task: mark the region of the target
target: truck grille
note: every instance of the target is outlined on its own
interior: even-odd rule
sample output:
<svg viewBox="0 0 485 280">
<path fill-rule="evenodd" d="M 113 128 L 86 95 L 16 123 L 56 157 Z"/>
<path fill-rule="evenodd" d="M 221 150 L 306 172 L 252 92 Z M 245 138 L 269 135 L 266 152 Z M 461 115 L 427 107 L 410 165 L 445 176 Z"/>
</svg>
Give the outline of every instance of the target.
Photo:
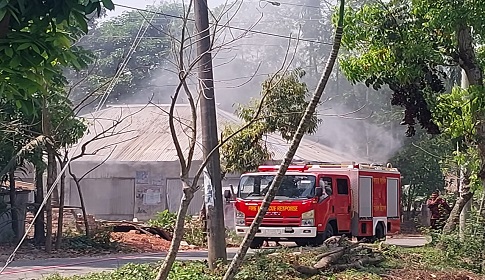
<svg viewBox="0 0 485 280">
<path fill-rule="evenodd" d="M 269 226 L 267 227 L 276 226 L 299 226 L 300 224 L 300 218 L 284 218 L 278 217 L 280 218 L 264 218 L 262 223 L 261 226 Z M 254 219 L 255 218 L 246 218 L 246 226 L 250 226 Z"/>
</svg>

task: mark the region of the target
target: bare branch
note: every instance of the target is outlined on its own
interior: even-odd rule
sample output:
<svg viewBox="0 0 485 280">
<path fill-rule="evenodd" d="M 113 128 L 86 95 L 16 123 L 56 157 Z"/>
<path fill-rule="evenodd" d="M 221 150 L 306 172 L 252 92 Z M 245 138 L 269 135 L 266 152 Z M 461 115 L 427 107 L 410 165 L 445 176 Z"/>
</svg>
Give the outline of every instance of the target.
<svg viewBox="0 0 485 280">
<path fill-rule="evenodd" d="M 112 120 L 110 121 L 114 121 L 113 124 L 104 129 L 99 133 L 97 133 L 94 137 L 87 141 L 82 144 L 80 150 L 81 150 L 80 154 L 77 155 L 72 157 L 71 160 L 72 161 L 76 160 L 86 155 L 87 146 L 91 143 L 95 141 L 103 139 L 114 136 L 117 136 L 123 133 L 127 133 L 131 131 L 122 132 L 124 131 L 120 131 L 116 132 L 114 130 L 125 120 L 140 112 L 148 106 L 148 102 L 147 104 L 137 111 L 117 120 Z M 96 118 L 99 119 L 101 118 Z"/>
</svg>

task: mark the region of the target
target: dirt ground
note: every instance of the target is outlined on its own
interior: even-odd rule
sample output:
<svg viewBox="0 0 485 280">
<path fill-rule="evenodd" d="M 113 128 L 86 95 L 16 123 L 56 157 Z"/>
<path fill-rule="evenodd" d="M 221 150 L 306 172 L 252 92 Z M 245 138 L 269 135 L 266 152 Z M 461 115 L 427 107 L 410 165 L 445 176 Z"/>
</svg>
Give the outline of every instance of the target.
<svg viewBox="0 0 485 280">
<path fill-rule="evenodd" d="M 141 234 L 133 231 L 125 233 L 112 233 L 111 236 L 113 240 L 130 249 L 137 252 L 159 252 L 168 251 L 171 242 L 153 235 Z M 197 250 L 201 248 L 186 244 L 183 244 L 180 248 L 180 250 Z"/>
<path fill-rule="evenodd" d="M 137 233 L 133 231 L 132 232 L 120 233 L 111 233 L 111 240 L 119 244 L 110 249 L 104 249 L 86 246 L 74 249 L 64 248 L 58 251 L 53 250 L 52 254 L 47 254 L 43 247 L 35 247 L 30 241 L 26 241 L 16 254 L 15 259 L 26 259 L 30 260 L 48 258 L 68 258 L 86 256 L 95 256 L 113 254 L 119 254 L 131 252 L 144 253 L 152 253 L 169 251 L 170 241 L 165 240 L 157 236 Z M 0 262 L 6 261 L 10 254 L 14 251 L 15 245 L 11 244 L 0 244 Z M 189 251 L 198 250 L 200 248 L 186 244 L 183 244 L 180 248 L 181 251 Z"/>
</svg>

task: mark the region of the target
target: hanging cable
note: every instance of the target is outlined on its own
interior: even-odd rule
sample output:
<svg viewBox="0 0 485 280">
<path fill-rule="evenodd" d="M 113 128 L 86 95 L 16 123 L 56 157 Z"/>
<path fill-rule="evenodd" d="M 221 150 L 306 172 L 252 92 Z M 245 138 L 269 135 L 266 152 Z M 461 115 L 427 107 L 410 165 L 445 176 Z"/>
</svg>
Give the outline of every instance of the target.
<svg viewBox="0 0 485 280">
<path fill-rule="evenodd" d="M 4 265 L 0 271 L 0 276 L 8 266 L 14 259 L 15 255 L 27 237 L 40 213 L 43 213 L 43 208 L 52 194 L 54 190 L 57 186 L 63 173 L 65 172 L 72 160 L 74 153 L 78 151 L 80 145 L 86 136 L 88 134 L 84 134 L 78 142 L 75 147 L 74 152 L 70 154 L 68 152 L 68 159 L 65 165 L 60 172 L 44 198 L 37 211 L 32 221 L 29 225 L 25 233 L 17 245 L 14 250 L 9 256 Z M 140 32 L 143 28 L 145 21 L 142 21 L 139 31 L 136 36 L 134 41 L 130 48 L 128 53 L 112 80 L 111 86 L 106 89 L 98 106 L 95 110 L 95 113 L 99 111 L 104 105 L 109 96 L 114 85 L 119 78 L 121 72 L 126 66 L 134 51 L 138 46 L 141 40 L 148 29 L 149 23 L 140 37 Z M 154 19 L 155 13 L 154 15 L 149 22 Z M 94 121 L 96 121 L 96 117 L 94 117 Z M 155 4 L 155 0 L 153 4 Z"/>
</svg>

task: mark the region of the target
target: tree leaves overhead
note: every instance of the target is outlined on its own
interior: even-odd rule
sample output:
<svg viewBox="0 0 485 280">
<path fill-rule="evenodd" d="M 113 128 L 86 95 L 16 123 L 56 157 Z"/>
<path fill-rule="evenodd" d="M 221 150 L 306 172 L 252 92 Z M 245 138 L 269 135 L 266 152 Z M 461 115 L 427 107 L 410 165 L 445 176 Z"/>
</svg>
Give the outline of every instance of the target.
<svg viewBox="0 0 485 280">
<path fill-rule="evenodd" d="M 295 69 L 295 70 L 271 76 L 262 85 L 261 98 L 252 99 L 248 105 L 239 105 L 236 112 L 239 117 L 247 123 L 252 123 L 249 128 L 234 137 L 224 145 L 221 149 L 222 160 L 225 172 L 244 172 L 256 169 L 262 162 L 271 158 L 272 154 L 266 147 L 264 137 L 266 134 L 276 133 L 280 134 L 282 138 L 288 141 L 292 140 L 308 104 L 309 93 L 306 84 L 300 80 L 306 73 L 301 69 Z M 309 125 L 306 133 L 310 134 L 315 133 L 321 120 L 314 114 Z M 237 130 L 237 126 L 226 126 L 222 134 L 223 138 Z"/>
<path fill-rule="evenodd" d="M 288 141 L 292 139 L 295 133 L 300 120 L 303 115 L 308 103 L 309 92 L 305 83 L 301 81 L 306 72 L 299 68 L 292 71 L 281 74 L 277 74 L 266 80 L 262 85 L 261 98 L 254 99 L 246 106 L 239 106 L 236 113 L 239 117 L 248 122 L 252 120 L 257 113 L 260 103 L 263 102 L 262 110 L 259 117 L 264 124 L 264 132 L 269 133 L 278 132 L 283 138 Z M 310 134 L 315 133 L 319 122 L 320 122 L 316 114 L 312 118 L 311 122 L 306 133 Z"/>
<path fill-rule="evenodd" d="M 28 1 L 18 0 L 14 1 L 0 0 L 0 15 L 3 15 L 0 25 L 0 55 L 0 72 L 0 82 L 1 96 L 10 99 L 26 100 L 38 93 L 47 94 L 50 81 L 55 79 L 61 72 L 61 67 L 71 67 L 78 69 L 85 67 L 88 62 L 79 48 L 72 48 L 73 44 L 78 37 L 87 31 L 86 15 L 101 7 L 101 2 L 93 0 L 80 1 L 76 0 L 48 1 Z M 106 0 L 105 3 L 113 5 L 111 0 Z"/>
<path fill-rule="evenodd" d="M 100 12 L 102 7 L 101 2 L 97 0 L 70 0 L 48 1 L 0 0 L 0 103 L 2 110 L 0 114 L 0 144 L 2 148 L 0 155 L 0 163 L 2 170 L 14 159 L 16 163 L 12 165 L 14 169 L 25 160 L 39 159 L 46 144 L 56 149 L 72 145 L 82 136 L 86 128 L 80 120 L 76 118 L 66 92 L 67 81 L 62 71 L 68 66 L 78 70 L 86 67 L 93 57 L 87 52 L 73 43 L 87 32 L 87 15 L 96 11 Z M 44 136 L 42 113 L 43 107 L 49 113 L 53 136 Z M 103 4 L 113 8 L 112 0 L 104 0 Z M 36 141 L 39 139 L 46 139 L 49 141 Z"/>
<path fill-rule="evenodd" d="M 410 185 L 412 191 L 405 193 L 406 197 L 402 200 L 406 205 L 412 202 L 418 197 L 427 197 L 433 191 L 437 189 L 444 190 L 444 176 L 442 166 L 452 155 L 453 145 L 445 136 L 430 137 L 426 135 L 424 131 L 418 130 L 416 137 L 407 140 L 404 147 L 391 158 L 392 165 L 398 167 L 403 177 L 402 181 L 402 185 Z"/>
<path fill-rule="evenodd" d="M 466 175 L 468 181 L 474 176 L 485 182 L 485 105 L 485 90 L 483 84 L 484 59 L 482 46 L 485 33 L 485 1 L 412 0 L 392 0 L 387 2 L 378 1 L 365 4 L 358 8 L 349 10 L 346 16 L 347 28 L 344 34 L 344 44 L 350 53 L 342 58 L 342 68 L 349 79 L 353 82 L 365 82 L 367 86 L 378 88 L 386 85 L 393 91 L 392 104 L 405 107 L 405 115 L 402 124 L 408 125 L 408 135 L 414 135 L 416 121 L 429 133 L 434 134 L 444 132 L 453 139 L 460 141 L 461 152 L 454 159 L 464 165 L 463 156 L 467 157 L 471 167 Z M 456 84 L 456 68 L 464 69 L 471 87 L 465 90 L 455 88 L 449 94 L 450 85 Z"/>
<path fill-rule="evenodd" d="M 82 38 L 79 45 L 95 53 L 95 61 L 92 65 L 94 71 L 85 71 L 68 74 L 74 81 L 81 80 L 80 84 L 73 82 L 77 86 L 73 91 L 73 99 L 80 100 L 94 90 L 97 97 L 106 90 L 106 83 L 113 78 L 125 59 L 130 58 L 116 83 L 109 98 L 108 103 L 125 102 L 130 99 L 137 98 L 145 91 L 150 93 L 163 91 L 166 84 L 177 84 L 176 75 L 171 75 L 172 81 L 166 75 L 162 75 L 161 69 L 168 69 L 173 72 L 172 56 L 174 49 L 178 43 L 176 41 L 182 21 L 168 17 L 135 11 L 130 11 L 94 26 L 89 35 Z M 182 14 L 182 5 L 164 3 L 149 9 L 175 15 Z M 141 40 L 136 36 L 143 36 Z M 156 83 L 158 79 L 163 82 Z M 136 47 L 133 52 L 132 46 Z M 139 44 L 135 43 L 139 40 Z"/>
<path fill-rule="evenodd" d="M 445 57 L 453 46 L 451 36 L 445 36 L 433 26 L 430 26 L 425 18 L 409 5 L 409 1 L 392 1 L 388 3 L 365 4 L 359 9 L 348 8 L 345 19 L 347 23 L 344 34 L 343 43 L 350 53 L 344 56 L 341 62 L 341 67 L 350 81 L 355 83 L 361 81 L 375 89 L 379 89 L 386 85 L 394 92 L 391 103 L 405 108 L 404 117 L 401 124 L 408 126 L 407 136 L 415 135 L 415 127 L 416 121 L 431 134 L 439 134 L 439 129 L 432 117 L 429 102 L 430 96 L 443 93 L 445 89 L 443 80 L 448 77 L 441 66 L 449 63 L 449 57 Z"/>
</svg>

